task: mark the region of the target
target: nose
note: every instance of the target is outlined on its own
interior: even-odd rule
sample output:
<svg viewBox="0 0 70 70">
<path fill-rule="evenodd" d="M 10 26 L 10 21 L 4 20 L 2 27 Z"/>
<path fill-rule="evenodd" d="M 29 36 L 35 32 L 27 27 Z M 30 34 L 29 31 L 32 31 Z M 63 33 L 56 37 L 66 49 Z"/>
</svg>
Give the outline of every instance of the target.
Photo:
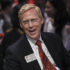
<svg viewBox="0 0 70 70">
<path fill-rule="evenodd" d="M 29 27 L 32 27 L 33 25 L 30 19 L 29 23 Z"/>
</svg>

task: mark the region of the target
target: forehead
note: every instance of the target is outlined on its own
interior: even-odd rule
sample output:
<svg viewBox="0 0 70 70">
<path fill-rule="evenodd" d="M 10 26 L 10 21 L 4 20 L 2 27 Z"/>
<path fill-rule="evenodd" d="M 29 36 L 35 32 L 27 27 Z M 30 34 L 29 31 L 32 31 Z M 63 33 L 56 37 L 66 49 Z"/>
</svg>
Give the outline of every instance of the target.
<svg viewBox="0 0 70 70">
<path fill-rule="evenodd" d="M 47 5 L 52 6 L 52 4 L 48 1 L 44 4 Z"/>
<path fill-rule="evenodd" d="M 26 11 L 25 11 L 23 15 L 22 13 L 22 18 L 27 19 L 27 18 L 31 18 L 38 17 L 37 11 L 34 9 L 30 9 Z"/>
<path fill-rule="evenodd" d="M 24 14 L 31 13 L 29 14 L 35 13 L 33 14 L 37 14 L 37 11 L 33 8 L 31 9 L 30 9 L 24 12 Z"/>
</svg>

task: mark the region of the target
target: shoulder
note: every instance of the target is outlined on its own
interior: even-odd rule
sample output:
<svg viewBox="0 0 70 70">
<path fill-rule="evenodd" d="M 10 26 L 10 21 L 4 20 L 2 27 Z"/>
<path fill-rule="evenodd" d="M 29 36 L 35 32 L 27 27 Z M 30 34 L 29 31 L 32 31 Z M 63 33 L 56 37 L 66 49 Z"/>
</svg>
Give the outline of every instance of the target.
<svg viewBox="0 0 70 70">
<path fill-rule="evenodd" d="M 8 29 L 7 28 L 6 33 L 12 32 L 11 31 L 14 29 L 12 27 Z"/>
<path fill-rule="evenodd" d="M 19 50 L 22 46 L 23 42 L 24 44 L 24 39 L 23 41 L 24 37 L 22 35 L 17 41 L 10 46 L 8 47 L 6 51 L 9 51 L 14 53 Z"/>
<path fill-rule="evenodd" d="M 53 43 L 56 44 L 54 43 L 59 44 L 63 44 L 61 38 L 57 35 L 53 33 L 45 32 L 47 33 L 42 33 L 42 39 L 46 42 L 47 41 L 51 43 Z"/>
<path fill-rule="evenodd" d="M 60 38 L 57 34 L 48 32 L 44 32 L 43 31 L 42 36 L 46 38 L 51 38 L 55 39 Z"/>
<path fill-rule="evenodd" d="M 64 47 L 63 43 L 60 37 L 57 35 L 53 33 L 43 33 L 42 40 L 43 38 L 44 43 L 46 43 L 46 45 L 50 45 L 51 46 L 55 49 L 55 47 L 58 52 L 58 48 L 59 49 L 61 48 L 61 52 L 63 50 L 65 50 Z M 60 51 L 60 50 L 59 50 L 59 51 Z"/>
<path fill-rule="evenodd" d="M 5 56 L 9 55 L 10 56 L 14 56 L 14 55 L 18 58 L 24 56 L 25 54 L 24 50 L 25 52 L 27 49 L 28 44 L 26 47 L 27 42 L 27 38 L 26 40 L 25 36 L 21 36 L 19 40 L 17 41 L 15 41 L 17 42 L 13 44 L 7 48 L 5 52 Z M 22 55 L 22 53 L 23 53 L 23 54 Z"/>
</svg>

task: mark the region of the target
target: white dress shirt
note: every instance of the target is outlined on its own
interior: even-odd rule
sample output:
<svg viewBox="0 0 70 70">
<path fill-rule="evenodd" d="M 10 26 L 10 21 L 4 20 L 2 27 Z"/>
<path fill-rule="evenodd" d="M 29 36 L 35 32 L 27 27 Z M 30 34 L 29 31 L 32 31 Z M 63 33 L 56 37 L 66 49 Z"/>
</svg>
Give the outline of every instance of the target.
<svg viewBox="0 0 70 70">
<path fill-rule="evenodd" d="M 0 33 L 3 33 L 3 26 L 4 22 L 3 19 L 0 19 Z"/>
<path fill-rule="evenodd" d="M 44 13 L 45 17 L 45 22 L 43 31 L 46 32 L 56 33 L 55 32 L 55 27 L 52 25 L 54 24 L 52 18 L 48 17 L 46 13 Z"/>
<path fill-rule="evenodd" d="M 30 39 L 27 35 L 27 38 L 30 44 L 36 58 L 40 66 L 41 70 L 43 70 L 43 65 L 40 58 L 39 54 L 38 47 L 36 44 L 36 40 L 34 40 Z M 40 39 L 42 42 L 41 46 L 42 44 L 42 48 L 45 54 L 53 65 L 55 66 L 56 70 L 61 70 L 57 67 L 56 66 L 56 65 L 52 57 L 51 56 L 51 55 L 46 47 L 46 46 L 43 41 L 41 37 L 40 35 Z"/>
</svg>

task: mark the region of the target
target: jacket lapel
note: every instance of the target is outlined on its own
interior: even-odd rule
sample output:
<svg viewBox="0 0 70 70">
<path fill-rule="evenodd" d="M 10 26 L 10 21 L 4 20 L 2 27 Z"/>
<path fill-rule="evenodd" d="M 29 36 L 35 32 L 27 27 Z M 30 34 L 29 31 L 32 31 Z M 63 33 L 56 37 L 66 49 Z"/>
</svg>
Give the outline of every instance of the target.
<svg viewBox="0 0 70 70">
<path fill-rule="evenodd" d="M 55 42 L 55 40 L 53 40 L 48 36 L 48 34 L 44 34 L 42 33 L 41 37 L 42 36 L 42 38 L 56 65 L 56 66 L 61 67 L 61 63 L 59 58 L 61 57 L 58 55 L 58 52 L 57 52 L 55 47 L 58 47 L 55 45 L 56 42 Z M 54 42 L 53 41 L 54 41 Z M 59 50 L 59 49 L 58 50 Z M 59 56 L 59 57 L 58 56 Z"/>
<path fill-rule="evenodd" d="M 26 36 L 24 35 L 22 38 L 21 43 L 22 45 L 20 46 L 24 48 L 20 48 L 24 51 L 20 51 L 24 53 L 23 54 L 22 56 L 25 61 L 26 61 L 25 59 L 26 56 L 30 57 L 31 59 L 30 55 L 33 54 L 34 54 L 34 53 L 28 41 L 27 40 Z M 35 69 L 40 70 L 40 67 L 37 61 L 37 59 L 34 60 L 28 63 L 26 62 L 26 64 L 28 67 L 32 67 L 29 69 L 37 70 Z M 24 61 L 23 60 L 23 62 L 24 62 Z"/>
</svg>

